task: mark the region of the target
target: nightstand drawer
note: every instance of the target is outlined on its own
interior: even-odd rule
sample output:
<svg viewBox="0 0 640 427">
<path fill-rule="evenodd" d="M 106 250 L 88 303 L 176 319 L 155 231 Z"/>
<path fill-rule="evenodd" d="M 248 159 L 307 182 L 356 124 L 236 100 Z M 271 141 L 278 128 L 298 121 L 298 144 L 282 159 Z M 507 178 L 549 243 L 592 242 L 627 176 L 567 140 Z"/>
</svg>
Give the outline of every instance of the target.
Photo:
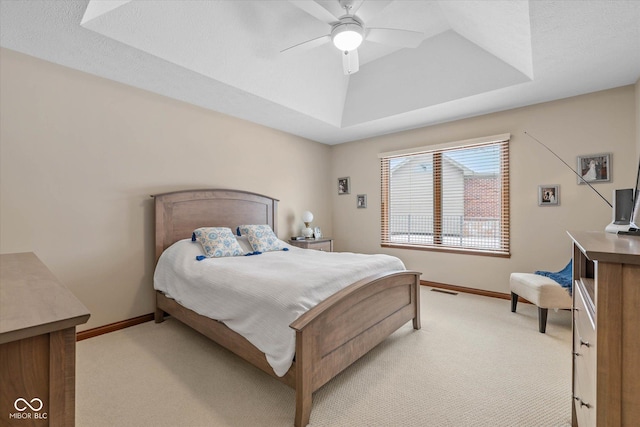
<svg viewBox="0 0 640 427">
<path fill-rule="evenodd" d="M 319 239 L 293 240 L 289 240 L 289 244 L 302 248 L 306 249 L 310 249 L 328 252 L 332 252 L 333 248 L 333 240 L 326 238 Z"/>
<path fill-rule="evenodd" d="M 332 252 L 332 242 L 330 241 L 325 241 L 323 242 L 310 242 L 307 248 L 322 251 Z"/>
</svg>

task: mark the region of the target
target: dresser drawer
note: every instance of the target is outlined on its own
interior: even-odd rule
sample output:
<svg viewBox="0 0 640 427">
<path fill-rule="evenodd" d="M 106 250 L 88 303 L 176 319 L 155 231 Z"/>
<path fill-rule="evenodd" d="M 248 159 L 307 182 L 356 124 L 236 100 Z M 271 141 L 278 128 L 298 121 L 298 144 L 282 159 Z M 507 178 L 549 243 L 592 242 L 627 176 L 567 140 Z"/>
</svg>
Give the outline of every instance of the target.
<svg viewBox="0 0 640 427">
<path fill-rule="evenodd" d="M 595 421 L 596 399 L 596 362 L 595 353 L 594 349 L 582 347 L 582 349 L 576 346 L 574 356 L 574 396 L 576 409 L 588 410 Z"/>
<path fill-rule="evenodd" d="M 596 399 L 596 357 L 595 349 L 583 346 L 579 347 L 579 338 L 576 336 L 574 346 L 574 378 L 575 382 L 574 389 L 574 397 L 577 398 L 578 406 L 591 407 L 595 413 Z"/>
<path fill-rule="evenodd" d="M 573 314 L 574 326 L 573 336 L 574 342 L 574 361 L 573 365 L 574 373 L 574 386 L 573 390 L 574 402 L 579 427 L 596 426 L 596 360 L 596 337 L 594 324 L 591 312 L 587 309 L 588 303 L 584 292 L 579 283 L 573 289 L 575 293 Z"/>
<path fill-rule="evenodd" d="M 596 390 L 589 390 L 590 386 L 584 387 L 581 381 L 585 380 L 584 376 L 579 374 L 574 374 L 574 405 L 579 427 L 596 427 L 596 409 L 590 398 L 584 396 Z"/>
<path fill-rule="evenodd" d="M 578 352 L 595 353 L 596 341 L 595 324 L 593 316 L 587 307 L 588 304 L 584 294 L 580 286 L 576 286 L 575 289 L 576 294 L 575 297 L 573 314 L 574 318 L 574 328 L 575 350 Z"/>
</svg>

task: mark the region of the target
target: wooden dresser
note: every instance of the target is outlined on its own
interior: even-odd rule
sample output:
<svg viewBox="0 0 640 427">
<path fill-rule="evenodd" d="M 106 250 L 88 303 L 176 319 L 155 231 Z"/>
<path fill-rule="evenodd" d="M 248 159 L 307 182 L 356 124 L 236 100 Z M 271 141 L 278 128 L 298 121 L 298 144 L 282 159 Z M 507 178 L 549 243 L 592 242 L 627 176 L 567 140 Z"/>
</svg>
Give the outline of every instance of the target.
<svg viewBox="0 0 640 427">
<path fill-rule="evenodd" d="M 573 241 L 573 391 L 572 426 L 640 426 L 640 237 L 618 235 L 600 232 L 568 232 Z"/>
<path fill-rule="evenodd" d="M 75 364 L 76 326 L 86 322 L 90 315 L 87 309 L 68 289 L 61 285 L 43 263 L 32 253 L 0 254 L 0 426 L 73 426 L 75 421 Z"/>
</svg>

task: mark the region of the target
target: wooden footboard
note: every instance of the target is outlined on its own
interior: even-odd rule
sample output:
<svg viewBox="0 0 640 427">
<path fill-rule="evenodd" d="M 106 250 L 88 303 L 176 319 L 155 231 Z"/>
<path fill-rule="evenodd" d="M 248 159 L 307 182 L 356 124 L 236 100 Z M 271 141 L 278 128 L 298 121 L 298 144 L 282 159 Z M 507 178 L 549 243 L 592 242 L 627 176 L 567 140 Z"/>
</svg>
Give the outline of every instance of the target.
<svg viewBox="0 0 640 427">
<path fill-rule="evenodd" d="M 227 327 L 222 323 L 198 314 L 180 305 L 160 292 L 156 293 L 156 323 L 161 322 L 166 312 L 196 330 L 270 375 L 290 386 L 296 390 L 296 404 L 295 427 L 304 427 L 309 423 L 313 392 L 330 380 L 361 357 L 411 319 L 415 330 L 420 328 L 419 273 L 411 271 L 399 271 L 374 276 L 361 280 L 340 291 L 307 312 L 290 325 L 296 332 L 296 360 L 284 377 L 277 377 L 261 352 L 244 338 Z"/>
<path fill-rule="evenodd" d="M 401 271 L 374 276 L 355 283 L 332 296 L 304 314 L 290 325 L 296 332 L 296 406 L 295 427 L 302 427 L 308 425 L 312 404 L 312 393 L 365 354 L 408 321 L 413 320 L 414 329 L 420 329 L 419 280 L 420 273 L 409 271 Z"/>
</svg>

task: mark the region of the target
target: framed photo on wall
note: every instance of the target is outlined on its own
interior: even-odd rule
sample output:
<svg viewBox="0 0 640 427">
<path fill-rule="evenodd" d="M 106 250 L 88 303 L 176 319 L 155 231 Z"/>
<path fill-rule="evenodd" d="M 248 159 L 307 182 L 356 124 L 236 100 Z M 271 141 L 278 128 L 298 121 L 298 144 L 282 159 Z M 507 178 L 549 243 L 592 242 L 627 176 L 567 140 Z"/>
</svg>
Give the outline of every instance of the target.
<svg viewBox="0 0 640 427">
<path fill-rule="evenodd" d="M 612 169 L 611 160 L 611 153 L 604 153 L 600 154 L 578 156 L 577 160 L 578 164 L 578 168 L 577 170 L 583 179 L 578 178 L 578 184 L 585 184 L 584 180 L 590 183 L 599 182 L 607 182 L 611 180 L 611 173 Z"/>
<path fill-rule="evenodd" d="M 357 208 L 366 208 L 367 206 L 367 195 L 365 194 L 358 194 L 357 197 Z"/>
<path fill-rule="evenodd" d="M 338 194 L 341 195 L 346 194 L 350 194 L 350 177 L 340 177 L 342 178 L 338 178 Z"/>
<path fill-rule="evenodd" d="M 538 206 L 555 206 L 559 205 L 559 185 L 540 185 L 538 188 Z"/>
</svg>

